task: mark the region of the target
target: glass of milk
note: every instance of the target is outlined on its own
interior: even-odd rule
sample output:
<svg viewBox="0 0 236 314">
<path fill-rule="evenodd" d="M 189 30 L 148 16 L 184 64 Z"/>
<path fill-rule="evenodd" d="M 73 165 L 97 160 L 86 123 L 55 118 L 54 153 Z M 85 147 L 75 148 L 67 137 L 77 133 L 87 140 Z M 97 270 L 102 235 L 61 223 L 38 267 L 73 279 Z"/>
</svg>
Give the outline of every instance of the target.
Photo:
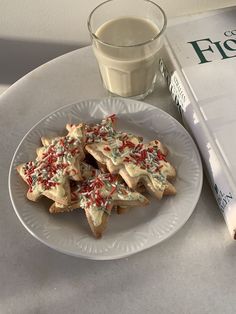
<svg viewBox="0 0 236 314">
<path fill-rule="evenodd" d="M 88 27 L 92 40 L 92 45 L 99 67 L 104 87 L 112 94 L 124 97 L 129 97 L 137 99 L 142 99 L 152 92 L 156 83 L 159 67 L 159 57 L 163 42 L 163 34 L 165 30 L 167 21 L 164 11 L 154 2 L 147 0 L 109 0 L 98 5 L 91 13 L 88 19 Z"/>
</svg>

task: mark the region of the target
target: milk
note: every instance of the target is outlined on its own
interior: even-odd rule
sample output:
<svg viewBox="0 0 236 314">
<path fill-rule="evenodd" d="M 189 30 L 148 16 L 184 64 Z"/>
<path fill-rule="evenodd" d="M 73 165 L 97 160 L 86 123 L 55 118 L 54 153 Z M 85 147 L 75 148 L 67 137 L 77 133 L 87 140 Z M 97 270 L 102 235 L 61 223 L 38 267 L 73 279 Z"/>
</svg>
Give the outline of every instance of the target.
<svg viewBox="0 0 236 314">
<path fill-rule="evenodd" d="M 137 96 L 147 94 L 152 90 L 155 82 L 158 65 L 158 52 L 161 47 L 161 41 L 160 37 L 154 39 L 159 33 L 157 26 L 150 20 L 144 18 L 132 17 L 121 17 L 123 18 L 114 19 L 107 21 L 98 28 L 95 34 L 99 40 L 95 40 L 93 47 L 97 59 L 105 88 L 112 93 L 125 97 Z"/>
</svg>

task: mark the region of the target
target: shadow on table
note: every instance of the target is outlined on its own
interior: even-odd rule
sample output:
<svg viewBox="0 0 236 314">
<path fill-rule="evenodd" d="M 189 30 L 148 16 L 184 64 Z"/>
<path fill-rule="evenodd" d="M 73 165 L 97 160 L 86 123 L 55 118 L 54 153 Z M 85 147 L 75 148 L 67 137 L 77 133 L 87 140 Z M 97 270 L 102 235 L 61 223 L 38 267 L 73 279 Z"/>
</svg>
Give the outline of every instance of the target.
<svg viewBox="0 0 236 314">
<path fill-rule="evenodd" d="M 41 41 L 30 41 L 26 40 L 14 39 L 0 38 L 0 84 L 9 85 L 13 84 L 17 80 L 35 68 L 48 61 L 61 55 L 79 48 L 85 45 L 81 45 L 62 43 L 56 43 Z"/>
</svg>

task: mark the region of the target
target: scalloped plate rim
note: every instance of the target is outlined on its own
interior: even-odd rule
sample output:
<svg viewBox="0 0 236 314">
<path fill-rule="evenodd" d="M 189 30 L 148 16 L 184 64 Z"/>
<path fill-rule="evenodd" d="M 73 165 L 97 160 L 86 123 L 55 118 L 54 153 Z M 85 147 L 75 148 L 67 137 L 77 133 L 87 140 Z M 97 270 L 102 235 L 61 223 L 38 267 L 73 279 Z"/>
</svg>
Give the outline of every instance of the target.
<svg viewBox="0 0 236 314">
<path fill-rule="evenodd" d="M 194 210 L 199 199 L 201 192 L 203 181 L 203 174 L 201 158 L 195 143 L 185 128 L 173 117 L 169 114 L 163 110 L 147 103 L 135 100 L 116 97 L 111 98 L 93 99 L 87 99 L 77 102 L 71 104 L 67 104 L 55 110 L 41 118 L 38 122 L 31 127 L 21 140 L 16 149 L 11 162 L 9 171 L 8 182 L 9 193 L 12 204 L 15 212 L 20 221 L 29 233 L 38 240 L 42 243 L 51 248 L 57 251 L 71 256 L 94 260 L 111 260 L 124 258 L 137 253 L 148 249 L 162 242 L 175 234 L 179 230 L 183 227 L 183 225 L 187 222 Z M 199 168 L 198 189 L 195 200 L 192 204 L 191 209 L 184 219 L 178 224 L 176 228 L 171 228 L 171 232 L 165 234 L 160 237 L 156 243 L 152 243 L 145 245 L 139 249 L 130 252 L 126 252 L 122 251 L 119 255 L 116 251 L 116 253 L 112 255 L 95 254 L 91 254 L 83 252 L 74 252 L 64 249 L 57 245 L 50 244 L 44 239 L 37 235 L 26 223 L 21 216 L 14 201 L 12 190 L 11 178 L 13 174 L 13 166 L 15 159 L 20 151 L 19 150 L 21 146 L 24 142 L 27 137 L 38 125 L 42 123 L 51 116 L 58 112 L 62 112 L 70 107 L 78 106 L 83 103 L 89 102 L 96 103 L 102 103 L 108 101 L 115 101 L 113 100 L 120 101 L 118 100 L 125 102 L 127 106 L 129 103 L 137 103 L 144 106 L 148 109 L 152 109 L 162 114 L 175 122 L 178 127 L 187 136 L 193 147 L 196 159 L 197 159 Z M 113 252 L 108 251 L 109 254 Z"/>
</svg>

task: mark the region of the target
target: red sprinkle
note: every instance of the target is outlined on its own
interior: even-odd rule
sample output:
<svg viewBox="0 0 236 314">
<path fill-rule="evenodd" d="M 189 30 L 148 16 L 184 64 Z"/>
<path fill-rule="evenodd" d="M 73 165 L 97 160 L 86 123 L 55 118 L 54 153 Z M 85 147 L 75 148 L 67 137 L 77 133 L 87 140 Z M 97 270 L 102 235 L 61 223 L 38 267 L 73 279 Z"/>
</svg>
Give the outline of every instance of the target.
<svg viewBox="0 0 236 314">
<path fill-rule="evenodd" d="M 126 156 L 124 159 L 124 162 L 130 162 L 131 161 L 129 157 Z"/>
<path fill-rule="evenodd" d="M 104 184 L 98 176 L 97 179 L 96 178 L 94 185 L 96 186 L 94 187 L 100 188 L 104 186 Z"/>
<path fill-rule="evenodd" d="M 126 146 L 129 148 L 134 148 L 135 146 L 135 144 L 130 141 L 126 140 L 125 145 Z"/>
<path fill-rule="evenodd" d="M 130 148 L 134 148 L 135 146 L 135 144 L 128 140 L 124 140 L 123 139 L 122 144 L 119 148 L 119 150 L 120 152 L 124 150 L 126 147 Z"/>
<path fill-rule="evenodd" d="M 110 197 L 116 190 L 116 186 L 113 186 L 110 193 Z"/>
<path fill-rule="evenodd" d="M 113 114 L 109 116 L 108 115 L 107 119 L 111 119 L 111 120 L 113 124 L 116 120 L 116 114 Z"/>
<path fill-rule="evenodd" d="M 147 151 L 146 150 L 142 150 L 141 153 L 141 158 L 142 160 L 146 159 L 147 155 Z"/>
<path fill-rule="evenodd" d="M 159 150 L 158 149 L 157 156 L 159 160 L 162 160 L 166 161 L 166 156 L 159 151 L 161 150 Z"/>
</svg>

